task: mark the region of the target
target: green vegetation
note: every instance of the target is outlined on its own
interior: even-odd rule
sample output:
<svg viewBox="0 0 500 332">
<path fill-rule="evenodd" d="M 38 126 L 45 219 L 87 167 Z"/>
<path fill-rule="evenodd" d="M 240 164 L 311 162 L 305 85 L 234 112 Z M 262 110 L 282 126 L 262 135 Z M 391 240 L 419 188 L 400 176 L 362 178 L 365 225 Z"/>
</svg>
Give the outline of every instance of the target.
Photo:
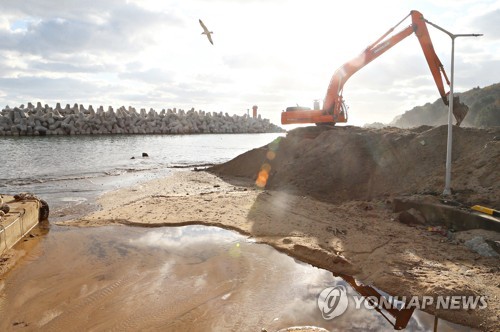
<svg viewBox="0 0 500 332">
<path fill-rule="evenodd" d="M 483 88 L 477 87 L 465 92 L 455 94 L 460 96 L 460 100 L 469 106 L 469 111 L 461 126 L 480 127 L 487 127 L 500 126 L 500 82 Z M 422 106 L 417 106 L 394 119 L 389 125 L 403 128 L 424 125 L 438 126 L 447 123 L 448 107 L 444 105 L 440 98 L 433 103 L 428 103 Z"/>
</svg>

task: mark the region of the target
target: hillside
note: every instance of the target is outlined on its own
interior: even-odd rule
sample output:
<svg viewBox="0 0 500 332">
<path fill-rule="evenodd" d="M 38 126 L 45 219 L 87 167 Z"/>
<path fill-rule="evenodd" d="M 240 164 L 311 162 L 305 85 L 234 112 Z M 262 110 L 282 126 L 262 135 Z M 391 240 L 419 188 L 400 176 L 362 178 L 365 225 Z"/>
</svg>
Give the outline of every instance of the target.
<svg viewBox="0 0 500 332">
<path fill-rule="evenodd" d="M 500 82 L 483 88 L 477 87 L 465 92 L 455 94 L 460 96 L 460 100 L 469 106 L 469 111 L 462 124 L 463 127 L 487 127 L 500 126 Z M 416 127 L 423 125 L 428 125 L 435 126 L 442 125 L 447 123 L 448 107 L 444 105 L 440 98 L 433 103 L 428 103 L 422 106 L 417 106 L 401 115 L 397 116 L 389 125 L 402 128 Z M 380 123 L 367 125 L 367 127 L 381 127 Z"/>
</svg>

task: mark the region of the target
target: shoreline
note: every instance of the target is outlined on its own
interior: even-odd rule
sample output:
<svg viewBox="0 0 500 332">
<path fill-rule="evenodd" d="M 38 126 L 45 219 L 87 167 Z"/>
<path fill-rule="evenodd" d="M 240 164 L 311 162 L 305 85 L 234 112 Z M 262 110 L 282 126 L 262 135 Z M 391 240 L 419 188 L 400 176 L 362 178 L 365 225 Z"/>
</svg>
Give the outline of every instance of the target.
<svg viewBox="0 0 500 332">
<path fill-rule="evenodd" d="M 330 271 L 335 274 L 347 274 L 368 285 L 372 285 L 393 296 L 488 295 L 488 308 L 474 311 L 456 310 L 438 310 L 431 306 L 426 311 L 451 322 L 487 330 L 499 329 L 500 324 L 497 317 L 499 311 L 500 279 L 496 258 L 484 258 L 470 251 L 463 245 L 446 241 L 441 235 L 429 232 L 423 227 L 410 227 L 399 223 L 389 207 L 387 201 L 351 201 L 338 204 L 323 202 L 307 196 L 299 196 L 278 191 L 256 189 L 248 179 L 229 177 L 222 178 L 206 172 L 177 171 L 170 176 L 104 194 L 98 201 L 101 205 L 101 209 L 76 220 L 64 221 L 55 224 L 84 227 L 116 224 L 145 227 L 179 226 L 196 224 L 219 227 L 236 231 L 307 263 Z M 486 234 L 483 230 L 459 232 L 461 238 L 470 238 L 479 233 Z"/>
</svg>

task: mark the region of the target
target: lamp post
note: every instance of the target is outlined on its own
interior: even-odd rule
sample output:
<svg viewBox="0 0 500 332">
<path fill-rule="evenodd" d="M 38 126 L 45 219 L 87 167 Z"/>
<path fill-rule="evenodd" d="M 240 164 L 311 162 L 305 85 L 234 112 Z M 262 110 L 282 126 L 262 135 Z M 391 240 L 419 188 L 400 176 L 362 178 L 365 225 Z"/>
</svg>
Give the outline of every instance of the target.
<svg viewBox="0 0 500 332">
<path fill-rule="evenodd" d="M 482 34 L 454 34 L 425 19 L 424 19 L 426 23 L 431 25 L 441 31 L 447 34 L 452 40 L 451 61 L 450 91 L 448 101 L 449 101 L 448 120 L 447 147 L 446 161 L 445 182 L 445 187 L 443 193 L 444 196 L 448 196 L 451 195 L 451 180 L 452 138 L 452 128 L 453 98 L 454 76 L 454 50 L 455 38 L 460 37 L 475 37 L 482 36 Z"/>
</svg>

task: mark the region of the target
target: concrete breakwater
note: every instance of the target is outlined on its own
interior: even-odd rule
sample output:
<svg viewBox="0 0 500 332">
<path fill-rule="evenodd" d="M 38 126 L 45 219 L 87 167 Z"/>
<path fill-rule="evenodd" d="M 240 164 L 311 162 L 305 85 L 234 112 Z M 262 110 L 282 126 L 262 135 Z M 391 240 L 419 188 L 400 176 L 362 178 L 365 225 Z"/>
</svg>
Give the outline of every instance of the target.
<svg viewBox="0 0 500 332">
<path fill-rule="evenodd" d="M 36 106 L 30 103 L 26 107 L 22 105 L 12 109 L 7 106 L 0 112 L 0 136 L 68 135 L 111 134 L 185 134 L 208 133 L 257 133 L 280 132 L 284 130 L 273 124 L 267 119 L 262 119 L 260 115 L 255 119 L 246 115 L 242 116 L 211 112 L 195 111 L 194 108 L 188 111 L 173 109 L 163 110 L 159 113 L 152 109 L 148 112 L 144 109 L 137 111 L 132 107 L 126 108 L 122 106 L 115 111 L 110 106 L 106 112 L 102 106 L 94 110 L 91 104 L 86 110 L 83 105 L 74 104 L 73 108 L 69 104 L 63 109 L 58 102 L 55 109 L 47 105 L 43 106 L 39 101 Z"/>
<path fill-rule="evenodd" d="M 1 208 L 0 213 L 0 255 L 12 247 L 26 235 L 37 225 L 39 221 L 48 219 L 48 207 L 47 203 L 32 195 L 22 194 L 16 196 L 0 195 L 0 202 L 5 203 L 0 205 Z M 4 210 L 6 206 L 8 210 Z"/>
</svg>

